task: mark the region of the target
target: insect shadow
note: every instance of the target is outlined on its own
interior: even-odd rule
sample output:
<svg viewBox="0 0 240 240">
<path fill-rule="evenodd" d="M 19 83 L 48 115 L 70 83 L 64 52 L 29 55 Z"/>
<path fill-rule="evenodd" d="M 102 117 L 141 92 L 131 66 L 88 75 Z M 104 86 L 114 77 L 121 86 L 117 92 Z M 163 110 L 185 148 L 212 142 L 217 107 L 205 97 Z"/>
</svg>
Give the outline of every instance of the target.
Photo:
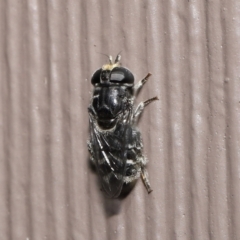
<svg viewBox="0 0 240 240">
<path fill-rule="evenodd" d="M 121 206 L 125 198 L 127 197 L 134 187 L 137 181 L 132 182 L 129 184 L 124 184 L 122 190 L 121 194 L 117 197 L 119 198 L 111 198 L 107 197 L 102 189 L 102 187 L 100 182 L 97 177 L 96 179 L 96 183 L 98 187 L 99 191 L 99 195 L 100 193 L 103 201 L 106 216 L 109 217 L 119 214 L 121 211 Z M 89 166 L 90 170 L 94 173 L 97 173 L 97 170 L 95 165 L 90 161 L 88 161 Z"/>
<path fill-rule="evenodd" d="M 109 198 L 104 195 L 103 191 L 101 191 L 104 204 L 105 212 L 107 217 L 111 217 L 111 216 L 119 214 L 121 211 L 121 207 L 125 198 L 127 197 L 132 190 L 136 183 L 135 181 L 134 186 L 132 182 L 131 186 L 123 186 L 123 188 L 122 192 L 118 198 Z"/>
</svg>

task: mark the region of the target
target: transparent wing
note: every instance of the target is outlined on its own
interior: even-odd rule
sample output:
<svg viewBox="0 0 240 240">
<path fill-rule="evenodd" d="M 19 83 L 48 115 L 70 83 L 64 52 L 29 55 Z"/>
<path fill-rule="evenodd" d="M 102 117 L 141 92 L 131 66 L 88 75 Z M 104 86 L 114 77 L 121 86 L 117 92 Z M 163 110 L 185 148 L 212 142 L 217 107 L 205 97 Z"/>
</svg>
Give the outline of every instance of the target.
<svg viewBox="0 0 240 240">
<path fill-rule="evenodd" d="M 121 192 L 123 183 L 123 177 L 125 176 L 126 168 L 127 152 L 126 143 L 126 139 L 128 139 L 128 134 L 130 133 L 131 127 L 128 120 L 124 123 L 118 123 L 116 127 L 113 131 L 102 131 L 97 128 L 95 122 L 90 115 L 90 124 L 91 138 L 93 149 L 94 158 L 97 166 L 98 172 L 103 190 L 105 191 L 108 197 L 113 198 L 118 197 Z M 126 118 L 129 119 L 129 117 Z"/>
</svg>

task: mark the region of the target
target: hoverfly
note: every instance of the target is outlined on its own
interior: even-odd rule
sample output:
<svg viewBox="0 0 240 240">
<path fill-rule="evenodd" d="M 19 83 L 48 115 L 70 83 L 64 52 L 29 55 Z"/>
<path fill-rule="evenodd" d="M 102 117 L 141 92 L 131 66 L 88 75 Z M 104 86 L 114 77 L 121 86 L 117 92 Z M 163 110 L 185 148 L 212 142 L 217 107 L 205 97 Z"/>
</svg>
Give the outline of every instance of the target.
<svg viewBox="0 0 240 240">
<path fill-rule="evenodd" d="M 90 139 L 88 142 L 88 148 L 91 160 L 98 172 L 103 190 L 109 198 L 117 198 L 127 189 L 135 183 L 140 176 L 149 194 L 152 190 L 148 178 L 148 174 L 146 170 L 146 159 L 143 154 L 143 146 L 140 132 L 136 127 L 140 115 L 148 104 L 158 99 L 157 97 L 151 98 L 141 103 L 134 109 L 134 100 L 142 86 L 145 84 L 151 75 L 150 72 L 134 86 L 134 76 L 128 69 L 120 65 L 120 60 L 121 56 L 118 54 L 114 62 L 109 55 L 109 63 L 104 65 L 92 75 L 91 82 L 94 87 L 93 94 L 90 105 L 88 109 L 90 125 Z"/>
</svg>

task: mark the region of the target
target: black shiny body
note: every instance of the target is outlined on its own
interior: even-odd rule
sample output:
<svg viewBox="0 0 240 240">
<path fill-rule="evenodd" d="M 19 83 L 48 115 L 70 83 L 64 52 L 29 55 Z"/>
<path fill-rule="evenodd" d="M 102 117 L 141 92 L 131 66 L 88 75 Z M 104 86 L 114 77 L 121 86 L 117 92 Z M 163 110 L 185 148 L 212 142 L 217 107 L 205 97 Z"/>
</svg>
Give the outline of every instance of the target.
<svg viewBox="0 0 240 240">
<path fill-rule="evenodd" d="M 108 197 L 114 198 L 119 197 L 124 190 L 124 188 L 133 183 L 142 175 L 144 181 L 148 192 L 151 192 L 150 184 L 148 182 L 145 169 L 146 161 L 142 153 L 142 142 L 140 132 L 135 128 L 136 117 L 143 109 L 138 113 L 139 109 L 134 113 L 133 109 L 134 95 L 134 78 L 131 72 L 125 68 L 116 66 L 112 63 L 109 65 L 105 66 L 94 73 L 91 81 L 94 87 L 92 100 L 89 107 L 90 129 L 90 140 L 88 144 L 91 160 L 96 167 L 101 181 L 102 188 Z"/>
<path fill-rule="evenodd" d="M 117 123 L 118 117 L 119 116 L 131 110 L 132 107 L 130 102 L 129 101 L 132 97 L 132 87 L 128 87 L 119 85 L 116 85 L 112 84 L 114 85 L 104 86 L 96 86 L 94 90 L 92 104 L 93 105 L 89 108 L 92 110 L 96 117 L 99 125 L 102 129 L 108 129 L 113 127 Z"/>
</svg>

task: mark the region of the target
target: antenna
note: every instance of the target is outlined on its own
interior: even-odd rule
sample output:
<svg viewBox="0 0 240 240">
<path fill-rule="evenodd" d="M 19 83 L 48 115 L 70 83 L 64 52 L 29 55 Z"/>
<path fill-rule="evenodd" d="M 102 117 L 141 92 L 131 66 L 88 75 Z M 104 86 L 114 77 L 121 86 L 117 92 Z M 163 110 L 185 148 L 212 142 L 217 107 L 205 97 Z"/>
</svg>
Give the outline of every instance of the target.
<svg viewBox="0 0 240 240">
<path fill-rule="evenodd" d="M 113 64 L 113 62 L 112 57 L 113 56 L 109 55 L 103 53 L 97 52 L 98 53 L 108 57 L 109 62 L 112 66 Z"/>
<path fill-rule="evenodd" d="M 115 61 L 114 62 L 115 64 L 119 62 L 121 58 L 121 54 L 120 56 L 121 50 L 117 55 Z"/>
</svg>

